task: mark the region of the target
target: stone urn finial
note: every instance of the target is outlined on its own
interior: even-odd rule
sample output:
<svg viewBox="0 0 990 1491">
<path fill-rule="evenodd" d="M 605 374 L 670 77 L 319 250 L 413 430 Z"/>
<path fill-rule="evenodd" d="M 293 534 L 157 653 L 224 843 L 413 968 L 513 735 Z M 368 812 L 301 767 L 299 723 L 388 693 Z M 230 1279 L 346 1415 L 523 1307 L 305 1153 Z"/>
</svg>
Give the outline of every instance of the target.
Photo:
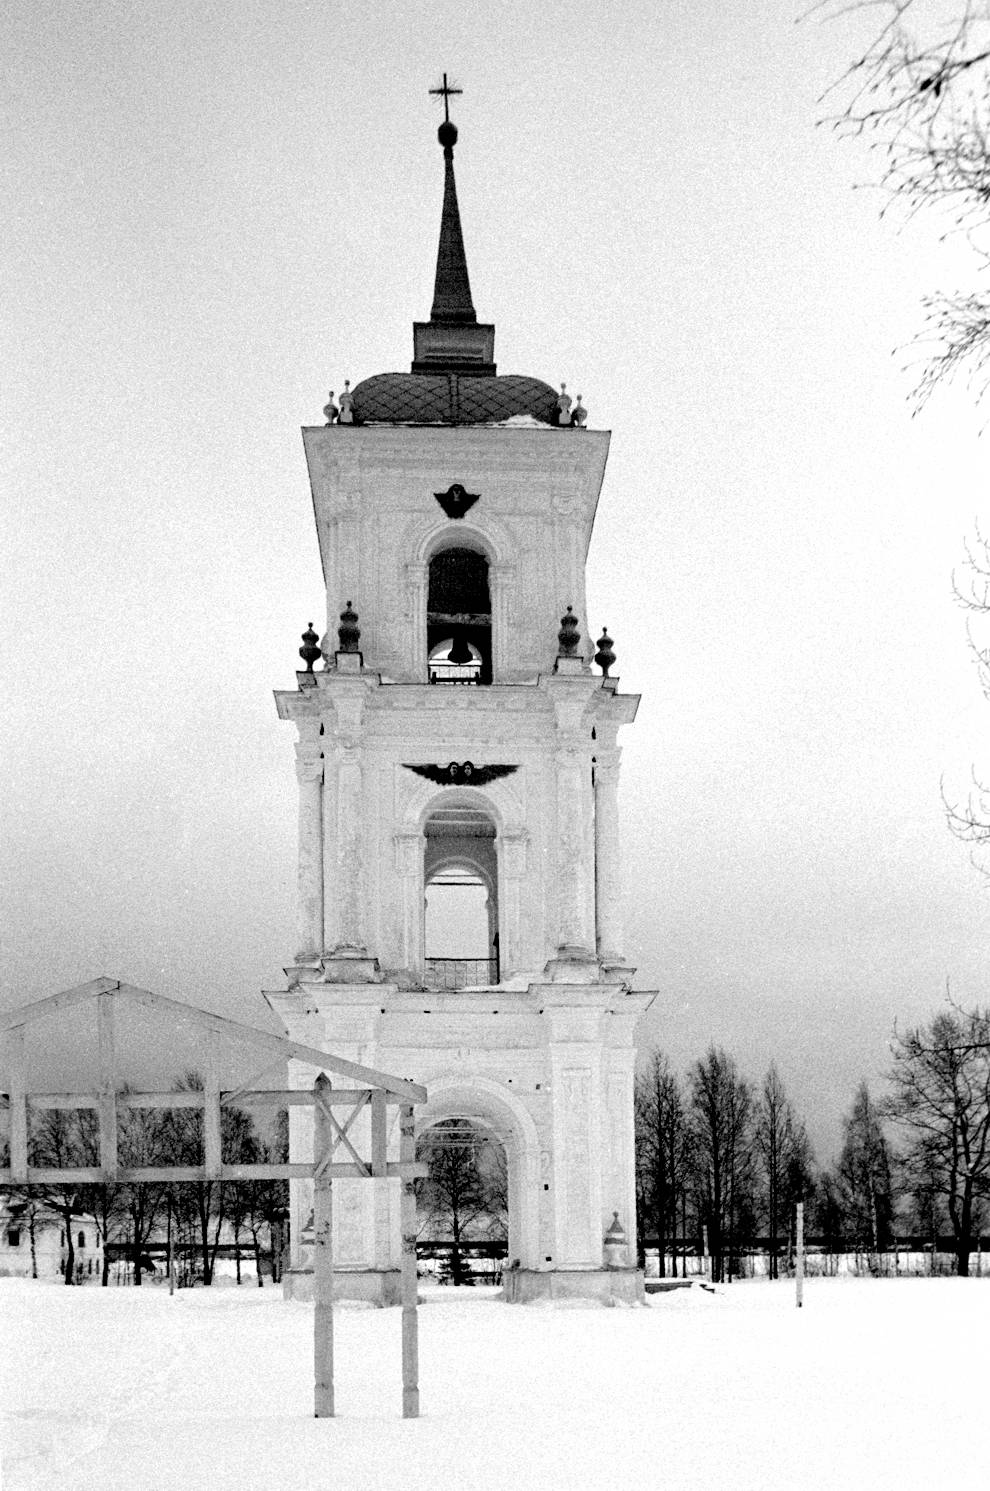
<svg viewBox="0 0 990 1491">
<path fill-rule="evenodd" d="M 309 621 L 307 629 L 302 635 L 303 646 L 298 649 L 299 655 L 306 664 L 306 673 L 312 673 L 314 663 L 322 656 L 318 635 L 313 628 L 313 623 Z"/>
<path fill-rule="evenodd" d="M 353 396 L 350 390 L 350 381 L 345 379 L 343 392 L 340 397 L 339 417 L 338 421 L 341 425 L 354 423 L 353 406 Z"/>
<path fill-rule="evenodd" d="M 596 644 L 597 649 L 594 660 L 602 670 L 603 675 L 607 678 L 616 661 L 613 639 L 608 635 L 607 628 L 603 626 L 603 631 Z"/>
<path fill-rule="evenodd" d="M 564 658 L 572 658 L 576 656 L 581 638 L 577 619 L 574 615 L 572 607 L 568 605 L 565 613 L 561 618 L 560 629 L 558 633 L 559 657 Z"/>
<path fill-rule="evenodd" d="M 333 425 L 338 418 L 339 412 L 337 405 L 334 402 L 334 391 L 330 390 L 327 404 L 323 407 L 323 412 L 327 427 Z"/>
<path fill-rule="evenodd" d="M 628 1266 L 628 1242 L 626 1234 L 619 1220 L 618 1211 L 613 1211 L 613 1219 L 604 1236 L 603 1248 L 605 1268 L 624 1268 Z"/>
<path fill-rule="evenodd" d="M 358 614 L 353 610 L 352 602 L 348 599 L 345 609 L 340 614 L 340 623 L 338 627 L 339 651 L 345 653 L 355 653 L 359 652 L 360 629 L 358 625 Z"/>
<path fill-rule="evenodd" d="M 571 425 L 575 428 L 584 428 L 588 416 L 588 412 L 582 401 L 582 394 L 576 395 L 576 403 L 571 415 Z"/>
<path fill-rule="evenodd" d="M 556 401 L 558 413 L 557 422 L 559 426 L 566 427 L 570 425 L 572 400 L 566 391 L 566 383 L 562 382 L 559 394 Z"/>
</svg>

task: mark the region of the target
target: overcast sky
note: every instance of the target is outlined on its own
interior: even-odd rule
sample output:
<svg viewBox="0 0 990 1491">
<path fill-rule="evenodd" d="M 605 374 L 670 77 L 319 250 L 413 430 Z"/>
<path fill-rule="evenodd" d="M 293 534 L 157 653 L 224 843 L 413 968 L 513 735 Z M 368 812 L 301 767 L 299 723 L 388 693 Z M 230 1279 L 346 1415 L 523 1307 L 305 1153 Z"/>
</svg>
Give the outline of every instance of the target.
<svg viewBox="0 0 990 1491">
<path fill-rule="evenodd" d="M 442 190 L 437 107 L 427 92 L 445 68 L 462 85 L 456 177 L 478 318 L 495 321 L 498 368 L 567 383 L 614 438 L 590 559 L 588 629 L 614 635 L 623 688 L 644 695 L 637 723 L 626 731 L 622 796 L 628 866 L 628 948 L 642 986 L 660 990 L 643 1032 L 682 1067 L 714 1039 L 756 1079 L 775 1058 L 827 1161 L 858 1078 L 883 1072 L 892 1025 L 924 1019 L 951 987 L 963 1003 L 987 999 L 990 891 L 946 828 L 939 789 L 964 794 L 973 762 L 990 770 L 989 720 L 950 583 L 985 497 L 985 418 L 959 388 L 910 418 L 910 344 L 927 290 L 964 287 L 972 270 L 960 245 L 939 243 L 938 224 L 882 222 L 867 152 L 816 126 L 822 93 L 869 35 L 870 15 L 796 24 L 797 0 L 531 4 L 132 3 L 11 0 L 6 8 L 3 467 L 5 493 L 3 938 L 0 1004 L 10 1007 L 105 973 L 274 1029 L 258 990 L 277 986 L 294 949 L 295 795 L 291 726 L 278 724 L 270 691 L 293 685 L 300 632 L 325 606 L 299 425 L 319 423 L 328 388 L 410 363 L 412 321 L 429 315 Z"/>
</svg>

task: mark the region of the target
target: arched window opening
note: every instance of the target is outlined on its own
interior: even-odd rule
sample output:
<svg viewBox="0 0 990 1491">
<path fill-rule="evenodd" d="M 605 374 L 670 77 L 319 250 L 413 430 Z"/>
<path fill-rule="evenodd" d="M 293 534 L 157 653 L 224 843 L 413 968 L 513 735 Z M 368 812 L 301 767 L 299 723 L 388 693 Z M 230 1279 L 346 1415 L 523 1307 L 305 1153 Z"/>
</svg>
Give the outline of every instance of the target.
<svg viewBox="0 0 990 1491">
<path fill-rule="evenodd" d="M 448 808 L 433 815 L 426 825 L 425 894 L 425 978 L 428 986 L 438 988 L 488 987 L 499 982 L 497 867 L 494 824 L 484 814 L 472 809 Z"/>
<path fill-rule="evenodd" d="M 423 1273 L 432 1273 L 440 1283 L 456 1285 L 500 1284 L 503 1261 L 507 1255 L 509 1200 L 508 1169 L 505 1147 L 495 1133 L 481 1120 L 469 1115 L 442 1119 L 418 1137 L 415 1157 L 429 1167 L 427 1177 L 416 1181 L 418 1224 L 417 1256 Z"/>
<path fill-rule="evenodd" d="M 492 625 L 488 562 L 485 556 L 470 549 L 450 548 L 436 553 L 430 562 L 427 607 L 427 646 L 430 683 L 489 684 L 492 680 Z"/>
</svg>

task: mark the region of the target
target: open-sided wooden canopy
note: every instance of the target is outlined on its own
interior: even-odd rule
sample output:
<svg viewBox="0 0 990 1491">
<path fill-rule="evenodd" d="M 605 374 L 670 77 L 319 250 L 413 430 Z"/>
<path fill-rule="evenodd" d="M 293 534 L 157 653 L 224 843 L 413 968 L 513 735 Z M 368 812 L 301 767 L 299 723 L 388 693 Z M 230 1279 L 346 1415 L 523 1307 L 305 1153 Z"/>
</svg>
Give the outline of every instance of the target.
<svg viewBox="0 0 990 1491">
<path fill-rule="evenodd" d="M 413 1105 L 428 1100 L 422 1086 L 107 977 L 101 978 L 0 1015 L 0 1033 L 7 1041 L 8 1092 L 0 1095 L 0 1108 L 9 1109 L 10 1164 L 0 1170 L 0 1182 L 20 1186 L 246 1180 L 311 1179 L 314 1184 L 314 1404 L 316 1417 L 333 1417 L 333 1315 L 332 1182 L 334 1178 L 401 1179 L 403 1416 L 415 1418 L 419 1414 L 415 1179 L 428 1173 L 426 1165 L 416 1161 Z M 115 1052 L 115 1005 L 121 1001 L 158 1011 L 207 1031 L 203 1090 L 141 1093 L 118 1091 Z M 25 1027 L 88 1001 L 95 1002 L 99 1051 L 99 1087 L 95 1092 L 29 1093 L 25 1078 Z M 235 1103 L 283 1107 L 306 1104 L 314 1108 L 314 1152 L 312 1163 L 222 1164 L 221 1108 Z M 118 1118 L 121 1108 L 200 1108 L 203 1114 L 203 1165 L 122 1167 L 117 1163 Z M 99 1116 L 99 1166 L 88 1167 L 35 1167 L 28 1165 L 30 1109 L 95 1109 Z M 266 1054 L 265 1072 L 279 1059 L 296 1059 L 318 1070 L 310 1090 L 221 1088 L 219 1050 L 222 1039 L 248 1045 Z M 387 1108 L 399 1105 L 399 1160 L 388 1161 Z M 367 1106 L 371 1120 L 359 1140 L 354 1124 Z M 333 1088 L 328 1073 L 345 1077 L 357 1086 Z M 352 1110 L 340 1120 L 333 1110 L 344 1105 Z M 347 1161 L 333 1159 L 341 1147 L 352 1157 Z M 356 1146 L 363 1141 L 371 1147 L 366 1159 Z"/>
<path fill-rule="evenodd" d="M 277 1061 L 294 1059 L 355 1085 L 346 1087 L 323 1086 L 329 1107 L 349 1106 L 352 1112 L 341 1124 L 331 1115 L 332 1151 L 342 1147 L 351 1159 L 320 1162 L 331 1177 L 366 1178 L 404 1177 L 410 1161 L 387 1161 L 387 1107 L 426 1102 L 426 1090 L 420 1085 L 108 977 L 103 977 L 0 1015 L 0 1035 L 6 1035 L 9 1092 L 0 1095 L 0 1106 L 10 1112 L 10 1164 L 0 1170 L 0 1183 L 28 1184 L 300 1179 L 314 1177 L 313 1163 L 221 1164 L 221 1109 L 232 1104 L 278 1107 L 314 1104 L 313 1090 L 255 1089 L 246 1086 L 221 1088 L 221 1046 L 224 1040 L 255 1048 L 267 1058 L 264 1071 Z M 115 1045 L 115 1006 L 121 1002 L 160 1012 L 207 1032 L 203 1090 L 175 1092 L 118 1092 Z M 96 1091 L 53 1093 L 27 1091 L 23 1040 L 26 1026 L 88 1002 L 95 1004 L 99 1049 L 99 1087 Z M 117 1164 L 117 1120 L 122 1108 L 200 1108 L 204 1116 L 203 1165 L 122 1167 Z M 28 1113 L 31 1108 L 95 1109 L 99 1114 L 100 1166 L 64 1168 L 33 1167 L 28 1164 Z M 370 1159 L 362 1158 L 349 1131 L 363 1107 L 370 1108 Z M 415 1164 L 410 1175 L 422 1173 L 423 1167 Z"/>
</svg>

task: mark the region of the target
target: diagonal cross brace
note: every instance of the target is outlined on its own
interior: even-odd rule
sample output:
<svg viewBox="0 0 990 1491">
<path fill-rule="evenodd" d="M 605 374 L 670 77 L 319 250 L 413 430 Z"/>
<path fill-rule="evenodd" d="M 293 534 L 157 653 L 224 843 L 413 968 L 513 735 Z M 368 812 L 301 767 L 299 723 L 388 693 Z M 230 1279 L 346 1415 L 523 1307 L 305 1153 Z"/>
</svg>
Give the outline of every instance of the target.
<svg viewBox="0 0 990 1491">
<path fill-rule="evenodd" d="M 330 1141 L 328 1149 L 314 1167 L 314 1179 L 321 1177 L 331 1163 L 335 1152 L 342 1143 L 349 1152 L 358 1167 L 363 1178 L 370 1178 L 372 1173 L 368 1166 L 358 1153 L 348 1136 L 348 1131 L 371 1098 L 371 1091 L 361 1094 L 343 1125 L 339 1123 L 333 1112 L 331 1104 L 323 1093 L 317 1090 L 315 1094 L 315 1105 L 326 1118 Z"/>
</svg>

